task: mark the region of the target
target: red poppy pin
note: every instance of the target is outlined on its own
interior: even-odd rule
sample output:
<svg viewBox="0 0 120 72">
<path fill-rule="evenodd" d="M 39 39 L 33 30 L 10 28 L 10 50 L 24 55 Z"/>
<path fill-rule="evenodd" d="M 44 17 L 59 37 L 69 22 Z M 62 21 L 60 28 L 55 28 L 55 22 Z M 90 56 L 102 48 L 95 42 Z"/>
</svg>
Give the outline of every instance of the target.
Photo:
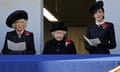
<svg viewBox="0 0 120 72">
<path fill-rule="evenodd" d="M 103 29 L 107 28 L 108 26 L 109 25 L 105 23 L 103 24 L 102 25 Z"/>
<path fill-rule="evenodd" d="M 30 34 L 30 32 L 25 31 L 24 34 L 25 36 L 29 36 Z"/>
<path fill-rule="evenodd" d="M 66 38 L 65 42 L 66 46 L 67 46 L 67 45 L 72 43 L 72 40 L 70 38 Z"/>
</svg>

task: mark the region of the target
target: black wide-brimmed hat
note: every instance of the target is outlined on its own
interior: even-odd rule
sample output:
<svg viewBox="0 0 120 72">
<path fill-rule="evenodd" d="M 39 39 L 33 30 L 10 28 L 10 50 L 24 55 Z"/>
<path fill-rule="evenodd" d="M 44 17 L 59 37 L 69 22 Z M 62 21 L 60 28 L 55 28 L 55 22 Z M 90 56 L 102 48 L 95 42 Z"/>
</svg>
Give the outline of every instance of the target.
<svg viewBox="0 0 120 72">
<path fill-rule="evenodd" d="M 26 11 L 22 10 L 17 10 L 15 11 L 9 15 L 6 21 L 7 26 L 12 28 L 12 24 L 17 20 L 19 19 L 23 19 L 28 20 L 28 15 Z"/>
<path fill-rule="evenodd" d="M 98 9 L 102 9 L 104 11 L 103 5 L 104 7 L 104 5 L 103 1 L 98 1 L 90 7 L 89 12 L 90 14 L 94 14 Z"/>
<path fill-rule="evenodd" d="M 62 30 L 67 31 L 67 27 L 65 27 L 63 22 L 56 22 L 52 24 L 52 29 L 50 29 L 50 33 L 51 32 L 58 30 Z"/>
</svg>

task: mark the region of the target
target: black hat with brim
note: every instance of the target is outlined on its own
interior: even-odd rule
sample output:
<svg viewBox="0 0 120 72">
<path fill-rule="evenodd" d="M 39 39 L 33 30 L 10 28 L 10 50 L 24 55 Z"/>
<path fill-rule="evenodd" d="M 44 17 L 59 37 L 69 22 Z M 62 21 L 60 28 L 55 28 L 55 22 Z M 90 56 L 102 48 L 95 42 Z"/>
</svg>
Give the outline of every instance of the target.
<svg viewBox="0 0 120 72">
<path fill-rule="evenodd" d="M 95 4 L 90 7 L 89 12 L 90 14 L 94 14 L 98 9 L 103 9 L 104 11 L 103 5 L 104 7 L 104 5 L 103 1 L 97 1 Z"/>
<path fill-rule="evenodd" d="M 19 19 L 23 19 L 28 20 L 28 15 L 26 11 L 22 10 L 17 10 L 15 11 L 9 15 L 6 21 L 7 26 L 11 28 L 12 28 L 12 25 L 15 21 Z"/>
<path fill-rule="evenodd" d="M 63 22 L 56 22 L 52 24 L 52 29 L 50 29 L 50 33 L 51 32 L 58 30 L 62 30 L 67 31 L 68 30 L 67 27 L 65 27 Z"/>
</svg>

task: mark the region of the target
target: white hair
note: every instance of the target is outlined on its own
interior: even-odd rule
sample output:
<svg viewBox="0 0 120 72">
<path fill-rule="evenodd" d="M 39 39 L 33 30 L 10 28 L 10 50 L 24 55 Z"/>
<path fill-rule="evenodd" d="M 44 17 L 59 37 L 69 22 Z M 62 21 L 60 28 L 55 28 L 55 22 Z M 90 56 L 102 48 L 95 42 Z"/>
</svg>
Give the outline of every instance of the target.
<svg viewBox="0 0 120 72">
<path fill-rule="evenodd" d="M 27 25 L 27 20 L 24 19 L 24 29 Z M 12 25 L 12 28 L 16 29 L 14 28 L 16 28 L 15 25 L 15 21 Z"/>
<path fill-rule="evenodd" d="M 64 35 L 66 36 L 67 35 L 67 31 L 64 31 Z M 55 34 L 55 32 L 51 32 L 52 36 L 56 35 Z"/>
</svg>

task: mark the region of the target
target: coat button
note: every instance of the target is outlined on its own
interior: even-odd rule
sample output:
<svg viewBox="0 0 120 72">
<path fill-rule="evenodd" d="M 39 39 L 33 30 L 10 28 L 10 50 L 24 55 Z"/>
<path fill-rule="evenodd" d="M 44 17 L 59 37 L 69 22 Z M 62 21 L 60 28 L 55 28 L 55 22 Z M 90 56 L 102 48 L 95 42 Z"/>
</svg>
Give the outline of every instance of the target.
<svg viewBox="0 0 120 72">
<path fill-rule="evenodd" d="M 58 53 L 60 50 L 60 49 L 56 49 Z"/>
<path fill-rule="evenodd" d="M 57 44 L 60 45 L 60 43 Z"/>
</svg>

